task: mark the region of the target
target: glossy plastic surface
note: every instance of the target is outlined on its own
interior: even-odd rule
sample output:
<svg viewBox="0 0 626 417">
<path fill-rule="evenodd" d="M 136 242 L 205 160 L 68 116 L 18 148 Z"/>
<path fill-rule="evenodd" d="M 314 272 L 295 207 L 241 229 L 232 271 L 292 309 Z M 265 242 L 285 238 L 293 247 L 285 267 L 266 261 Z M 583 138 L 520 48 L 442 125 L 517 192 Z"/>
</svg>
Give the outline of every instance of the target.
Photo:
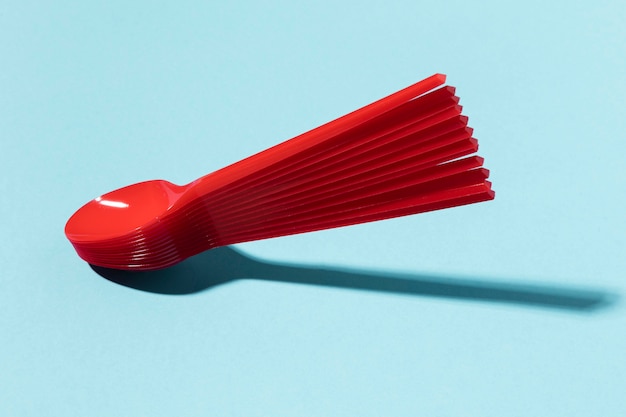
<svg viewBox="0 0 626 417">
<path fill-rule="evenodd" d="M 405 89 L 340 118 L 183 186 L 179 186 L 160 180 L 135 184 L 106 194 L 87 203 L 69 219 L 64 231 L 79 255 L 89 263 L 110 268 L 148 270 L 164 268 L 207 249 L 242 242 L 357 224 L 489 200 L 495 198 L 481 157 L 468 155 L 475 153 L 478 147 L 453 87 L 441 87 L 446 76 L 436 74 Z"/>
</svg>

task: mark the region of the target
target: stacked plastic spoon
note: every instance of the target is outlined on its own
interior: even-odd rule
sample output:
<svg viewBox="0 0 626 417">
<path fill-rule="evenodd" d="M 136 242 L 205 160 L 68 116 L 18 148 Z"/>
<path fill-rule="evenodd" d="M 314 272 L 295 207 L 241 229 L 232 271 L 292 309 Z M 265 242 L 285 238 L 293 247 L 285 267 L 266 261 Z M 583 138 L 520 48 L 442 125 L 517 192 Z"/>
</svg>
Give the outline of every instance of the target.
<svg viewBox="0 0 626 417">
<path fill-rule="evenodd" d="M 444 86 L 445 75 L 436 74 L 409 87 L 322 126 L 182 186 L 159 180 L 138 183 L 103 195 L 82 206 L 67 222 L 65 233 L 81 258 L 94 265 L 118 269 L 149 270 L 167 267 L 205 250 L 224 245 L 351 225 L 491 200 L 494 196 L 482 158 L 472 155 L 478 147 L 461 109 L 453 87 Z"/>
</svg>

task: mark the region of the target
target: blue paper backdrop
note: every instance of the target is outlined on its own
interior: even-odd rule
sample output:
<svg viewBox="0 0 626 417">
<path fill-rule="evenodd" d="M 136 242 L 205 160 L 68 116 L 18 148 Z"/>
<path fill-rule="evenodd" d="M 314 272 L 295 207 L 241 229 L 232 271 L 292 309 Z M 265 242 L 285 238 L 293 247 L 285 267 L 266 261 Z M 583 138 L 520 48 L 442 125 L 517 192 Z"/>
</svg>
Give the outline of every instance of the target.
<svg viewBox="0 0 626 417">
<path fill-rule="evenodd" d="M 0 7 L 0 223 L 0 416 L 429 416 L 623 416 L 626 411 L 626 310 L 620 298 L 626 291 L 626 117 L 626 5 L 623 1 L 415 2 L 171 1 L 4 1 Z M 105 280 L 77 257 L 62 233 L 65 221 L 82 204 L 101 193 L 142 180 L 164 178 L 181 184 L 284 140 L 437 72 L 447 73 L 469 115 L 498 196 L 493 202 L 348 228 L 246 244 L 201 255 L 173 269 L 139 277 L 111 274 Z"/>
</svg>

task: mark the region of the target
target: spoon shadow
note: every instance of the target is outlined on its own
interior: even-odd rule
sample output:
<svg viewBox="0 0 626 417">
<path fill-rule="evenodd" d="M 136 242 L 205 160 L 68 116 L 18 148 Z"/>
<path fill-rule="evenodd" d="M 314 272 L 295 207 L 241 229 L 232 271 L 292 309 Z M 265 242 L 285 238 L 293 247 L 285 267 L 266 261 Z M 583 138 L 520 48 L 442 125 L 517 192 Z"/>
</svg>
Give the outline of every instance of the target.
<svg viewBox="0 0 626 417">
<path fill-rule="evenodd" d="M 312 285 L 418 296 L 438 297 L 472 301 L 506 303 L 534 307 L 554 308 L 577 311 L 592 311 L 609 306 L 616 301 L 615 295 L 600 290 L 538 285 L 493 282 L 422 275 L 362 271 L 338 268 L 292 265 L 261 261 L 244 254 L 230 247 L 220 247 L 202 253 L 169 268 L 156 271 L 126 271 L 110 269 L 91 265 L 92 269 L 102 277 L 121 285 L 143 291 L 162 294 L 179 295 L 197 293 L 239 279 L 256 279 L 269 281 Z"/>
</svg>

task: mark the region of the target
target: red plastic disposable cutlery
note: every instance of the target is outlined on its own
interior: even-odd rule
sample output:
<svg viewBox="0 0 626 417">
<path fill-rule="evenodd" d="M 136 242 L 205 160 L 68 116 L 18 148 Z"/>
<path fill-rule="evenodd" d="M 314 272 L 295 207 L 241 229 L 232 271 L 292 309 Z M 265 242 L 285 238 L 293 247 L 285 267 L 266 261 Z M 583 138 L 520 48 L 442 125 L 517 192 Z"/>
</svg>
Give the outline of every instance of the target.
<svg viewBox="0 0 626 417">
<path fill-rule="evenodd" d="M 142 182 L 97 197 L 79 209 L 67 222 L 65 232 L 81 258 L 94 265 L 118 269 L 149 270 L 167 267 L 205 250 L 224 245 L 368 222 L 489 200 L 494 196 L 482 158 L 470 155 L 476 152 L 478 146 L 463 114 L 453 87 L 443 87 L 445 75 L 436 74 L 409 87 L 324 125 L 182 186 L 162 180 Z"/>
</svg>

